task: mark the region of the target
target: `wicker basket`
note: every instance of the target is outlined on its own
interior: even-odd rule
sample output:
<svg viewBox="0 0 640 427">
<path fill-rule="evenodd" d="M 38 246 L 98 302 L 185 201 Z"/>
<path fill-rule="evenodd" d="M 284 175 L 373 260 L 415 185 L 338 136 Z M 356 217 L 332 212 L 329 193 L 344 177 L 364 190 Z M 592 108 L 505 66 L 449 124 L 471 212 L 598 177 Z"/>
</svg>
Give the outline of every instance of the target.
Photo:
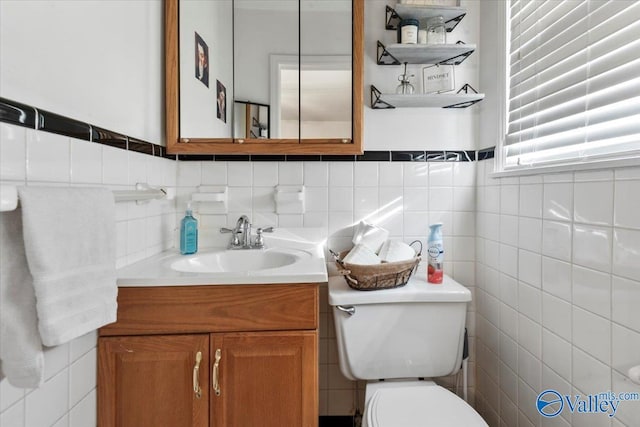
<svg viewBox="0 0 640 427">
<path fill-rule="evenodd" d="M 375 265 L 362 265 L 345 263 L 342 261 L 349 251 L 344 251 L 338 254 L 330 250 L 339 268 L 339 273 L 343 275 L 349 287 L 356 290 L 366 291 L 388 289 L 404 286 L 409 280 L 414 271 L 416 270 L 421 260 L 422 245 L 420 241 L 415 241 L 410 244 L 416 243 L 420 244 L 420 248 L 415 257 L 410 260 L 394 262 L 385 262 Z"/>
</svg>

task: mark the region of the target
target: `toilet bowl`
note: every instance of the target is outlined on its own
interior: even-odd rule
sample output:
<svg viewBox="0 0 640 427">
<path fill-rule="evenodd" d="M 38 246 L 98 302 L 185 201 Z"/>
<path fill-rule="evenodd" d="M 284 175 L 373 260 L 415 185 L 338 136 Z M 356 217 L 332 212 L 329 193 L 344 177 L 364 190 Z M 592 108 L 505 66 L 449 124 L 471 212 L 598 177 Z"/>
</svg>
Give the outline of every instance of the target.
<svg viewBox="0 0 640 427">
<path fill-rule="evenodd" d="M 349 288 L 343 277 L 330 277 L 329 282 L 329 303 L 333 308 L 333 312 L 340 367 L 344 376 L 353 380 L 367 380 L 363 427 L 487 427 L 486 423 L 474 409 L 458 396 L 433 382 L 419 379 L 439 377 L 455 374 L 461 367 L 467 303 L 472 300 L 469 290 L 446 275 L 441 285 L 430 285 L 423 279 L 414 277 L 404 287 L 364 292 Z"/>
<path fill-rule="evenodd" d="M 431 381 L 412 381 L 367 383 L 366 400 L 362 427 L 487 427 L 486 423 L 475 410 L 462 399 L 453 393 Z"/>
</svg>

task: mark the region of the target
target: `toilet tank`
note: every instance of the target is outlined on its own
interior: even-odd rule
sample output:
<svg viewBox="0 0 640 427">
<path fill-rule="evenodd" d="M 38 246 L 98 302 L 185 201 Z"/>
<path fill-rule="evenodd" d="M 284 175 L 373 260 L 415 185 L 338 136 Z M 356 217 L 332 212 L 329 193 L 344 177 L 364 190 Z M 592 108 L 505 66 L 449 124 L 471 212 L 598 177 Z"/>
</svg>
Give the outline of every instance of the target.
<svg viewBox="0 0 640 427">
<path fill-rule="evenodd" d="M 329 302 L 333 312 L 341 371 L 347 378 L 367 380 L 401 378 L 434 377 L 450 375 L 458 371 L 461 365 L 467 304 L 472 298 L 468 289 L 446 275 L 442 284 L 434 285 L 415 277 L 405 286 L 389 290 L 361 291 L 350 289 L 342 276 L 331 277 L 329 281 Z"/>
</svg>

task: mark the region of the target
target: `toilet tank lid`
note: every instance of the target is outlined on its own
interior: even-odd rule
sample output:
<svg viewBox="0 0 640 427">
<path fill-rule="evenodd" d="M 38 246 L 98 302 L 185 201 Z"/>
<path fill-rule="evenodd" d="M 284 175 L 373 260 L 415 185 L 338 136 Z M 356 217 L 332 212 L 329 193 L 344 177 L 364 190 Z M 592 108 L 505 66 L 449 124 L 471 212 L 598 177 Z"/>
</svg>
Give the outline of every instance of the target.
<svg viewBox="0 0 640 427">
<path fill-rule="evenodd" d="M 333 306 L 340 305 L 350 305 L 373 304 L 396 302 L 471 302 L 471 291 L 445 274 L 443 284 L 430 284 L 424 279 L 414 276 L 405 286 L 391 289 L 370 291 L 351 290 L 342 276 L 329 277 L 329 304 Z"/>
</svg>

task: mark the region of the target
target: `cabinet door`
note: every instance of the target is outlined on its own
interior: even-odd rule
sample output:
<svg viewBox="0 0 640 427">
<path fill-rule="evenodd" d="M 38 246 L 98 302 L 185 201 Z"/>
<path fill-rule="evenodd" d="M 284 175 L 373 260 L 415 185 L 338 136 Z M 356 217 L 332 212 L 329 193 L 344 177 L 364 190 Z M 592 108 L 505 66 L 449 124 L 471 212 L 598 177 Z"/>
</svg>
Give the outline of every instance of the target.
<svg viewBox="0 0 640 427">
<path fill-rule="evenodd" d="M 98 426 L 105 427 L 207 427 L 209 423 L 209 335 L 175 335 L 173 336 L 117 337 L 100 338 L 98 345 Z M 200 397 L 193 389 L 196 381 L 201 387 Z"/>
<path fill-rule="evenodd" d="M 276 427 L 290 426 L 301 427 L 318 426 L 318 396 L 317 333 L 313 331 L 296 331 L 294 332 L 276 332 L 213 334 L 211 341 L 211 358 L 213 368 L 211 398 L 211 418 L 213 427 L 243 427 L 247 426 Z M 217 379 L 215 365 L 219 349 L 219 358 Z M 220 394 L 215 393 L 216 378 L 219 385 Z"/>
</svg>

